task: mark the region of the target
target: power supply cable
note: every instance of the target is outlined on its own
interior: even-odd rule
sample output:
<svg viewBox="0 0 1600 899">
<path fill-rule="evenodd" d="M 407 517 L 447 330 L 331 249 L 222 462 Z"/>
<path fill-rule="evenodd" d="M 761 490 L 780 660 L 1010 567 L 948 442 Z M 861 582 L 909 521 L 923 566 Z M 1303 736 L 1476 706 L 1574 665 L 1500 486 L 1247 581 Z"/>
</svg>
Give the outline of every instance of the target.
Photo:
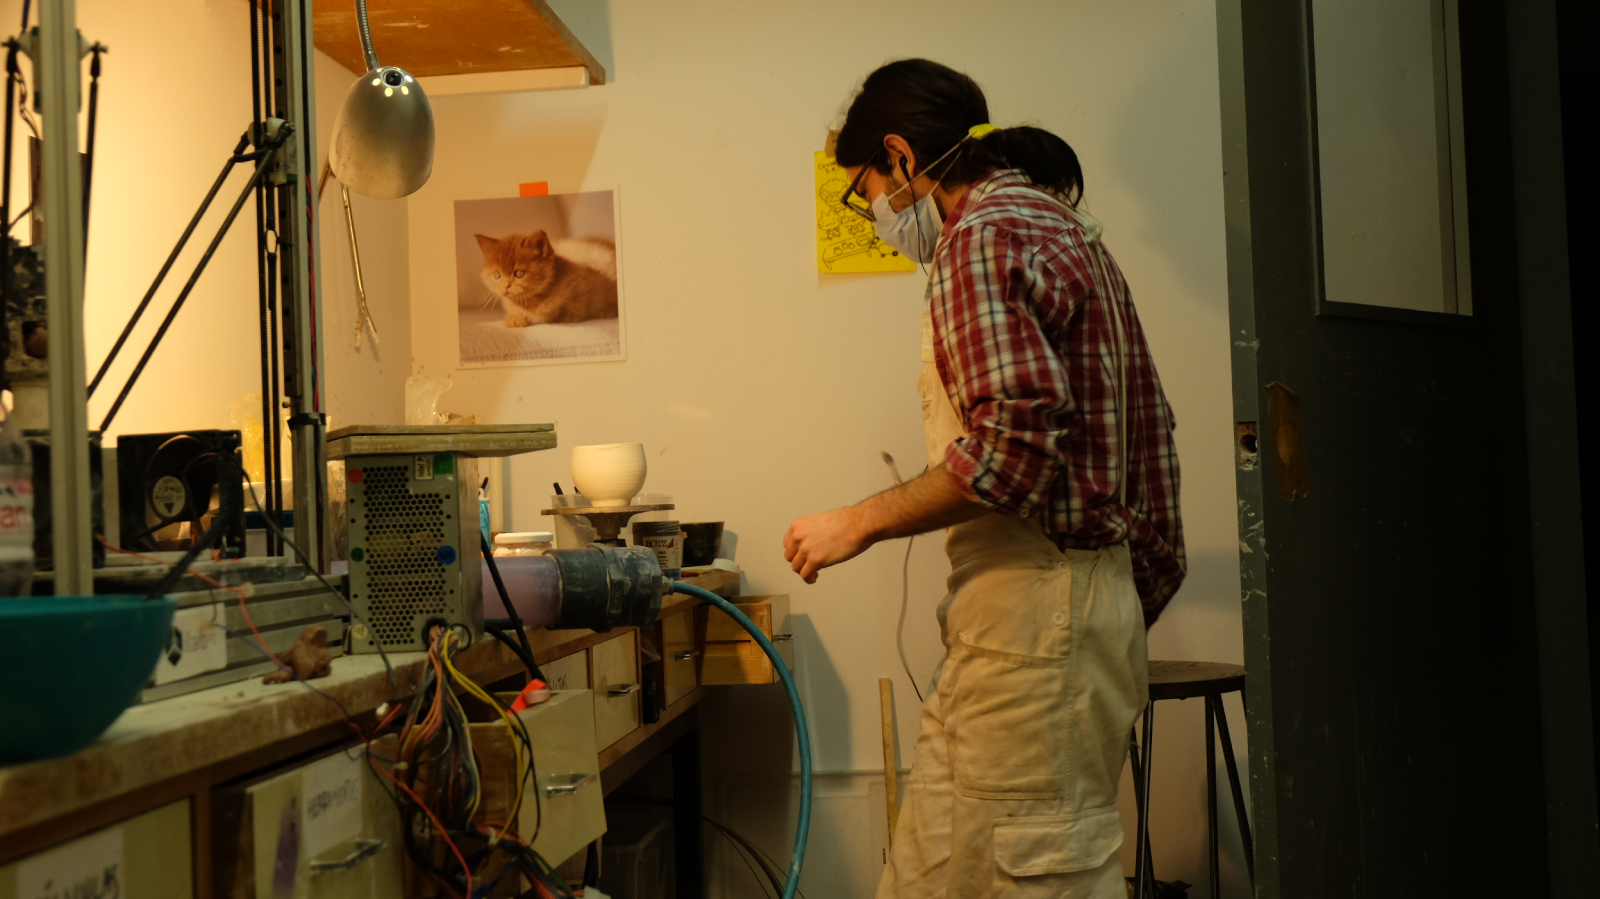
<svg viewBox="0 0 1600 899">
<path fill-rule="evenodd" d="M 534 656 L 520 614 L 510 599 L 486 536 L 479 530 L 481 553 L 489 569 L 492 578 L 517 638 L 525 653 L 527 660 L 532 660 Z M 530 673 L 537 670 L 536 662 L 530 668 Z"/>
<path fill-rule="evenodd" d="M 902 598 L 896 630 L 896 642 L 897 652 L 903 668 L 913 689 L 921 704 L 923 700 L 917 679 L 911 670 L 904 646 L 904 629 L 909 603 L 909 565 L 916 534 L 908 538 L 902 569 Z M 886 451 L 881 451 L 882 458 L 889 469 L 895 485 L 900 486 L 903 481 L 893 457 Z M 926 465 L 923 474 L 929 470 Z"/>
<path fill-rule="evenodd" d="M 898 654 L 912 687 L 919 700 L 919 704 L 923 702 L 923 698 L 908 661 L 904 645 L 904 629 L 909 603 L 909 566 L 915 535 L 908 538 L 902 573 L 902 597 L 896 631 L 896 642 Z"/>
<path fill-rule="evenodd" d="M 801 764 L 801 804 L 794 847 L 782 899 L 795 899 L 808 838 L 813 792 L 813 774 L 810 738 L 803 706 L 795 682 L 784 661 L 769 638 L 745 614 L 727 599 L 697 586 L 675 581 L 671 584 L 674 591 L 695 597 L 717 608 L 741 626 L 764 651 L 784 686 L 789 698 L 795 726 Z"/>
</svg>

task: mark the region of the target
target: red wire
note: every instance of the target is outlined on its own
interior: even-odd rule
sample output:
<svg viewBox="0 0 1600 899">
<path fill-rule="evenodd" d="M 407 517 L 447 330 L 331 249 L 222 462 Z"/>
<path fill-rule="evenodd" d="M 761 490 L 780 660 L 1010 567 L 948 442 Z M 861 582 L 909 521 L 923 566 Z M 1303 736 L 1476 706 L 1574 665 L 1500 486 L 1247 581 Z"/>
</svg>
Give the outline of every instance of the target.
<svg viewBox="0 0 1600 899">
<path fill-rule="evenodd" d="M 467 893 L 470 897 L 472 891 L 472 875 L 463 855 L 449 835 L 439 818 L 423 802 L 420 797 L 391 773 L 380 766 L 375 766 L 377 770 L 407 794 L 428 817 L 434 825 L 460 863 L 466 876 Z"/>
<path fill-rule="evenodd" d="M 472 874 L 461 851 L 450 837 L 440 820 L 418 795 L 381 765 L 370 765 L 407 794 L 430 819 L 461 865 L 466 876 L 467 894 L 472 894 Z M 188 572 L 215 588 L 229 590 L 237 595 L 241 614 L 264 653 L 276 664 L 293 675 L 293 671 L 271 652 L 247 610 L 244 591 L 225 585 L 190 567 Z M 429 658 L 435 668 L 437 685 L 435 705 L 424 723 L 431 722 L 422 738 L 424 743 L 436 733 L 442 721 L 444 669 L 433 648 L 429 648 Z M 334 703 L 335 708 L 370 753 L 372 738 L 367 737 L 338 704 Z M 135 556 L 157 564 L 171 565 L 151 556 L 110 545 L 102 536 L 99 541 L 109 550 Z M 374 730 L 374 737 L 385 729 L 400 711 L 402 705 L 397 701 Z M 396 749 L 404 741 L 404 730 Z M 410 729 L 409 721 L 406 730 Z"/>
<path fill-rule="evenodd" d="M 191 574 L 214 588 L 227 590 L 237 595 L 240 613 L 254 636 L 261 651 L 276 665 L 297 680 L 302 679 L 273 653 L 248 612 L 244 590 L 234 587 L 228 586 L 196 570 L 191 566 L 187 570 Z M 102 537 L 96 537 L 106 549 L 140 558 L 157 564 L 166 565 L 170 568 L 172 564 L 141 553 L 113 546 Z M 335 702 L 334 707 L 347 724 L 364 744 L 371 742 L 339 704 Z"/>
<path fill-rule="evenodd" d="M 244 591 L 235 587 L 228 586 L 190 567 L 188 572 L 214 588 L 228 590 L 238 597 L 241 614 L 264 653 L 276 664 L 285 670 L 289 670 L 287 666 L 272 653 L 247 610 Z M 171 566 L 171 564 L 144 554 L 110 545 L 102 536 L 98 540 L 108 549 L 121 553 L 132 555 L 159 564 Z"/>
</svg>

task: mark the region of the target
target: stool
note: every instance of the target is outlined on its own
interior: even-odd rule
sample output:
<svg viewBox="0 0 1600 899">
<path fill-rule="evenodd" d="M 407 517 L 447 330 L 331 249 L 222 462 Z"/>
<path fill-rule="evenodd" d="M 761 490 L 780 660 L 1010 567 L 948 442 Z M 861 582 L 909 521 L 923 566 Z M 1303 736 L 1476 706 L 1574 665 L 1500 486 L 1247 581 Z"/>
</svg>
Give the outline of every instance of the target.
<svg viewBox="0 0 1600 899">
<path fill-rule="evenodd" d="M 1154 708 L 1155 701 L 1203 696 L 1205 701 L 1211 897 L 1219 899 L 1220 879 L 1217 817 L 1218 813 L 1215 750 L 1219 735 L 1242 839 L 1247 871 L 1254 886 L 1253 842 L 1222 700 L 1223 694 L 1238 691 L 1244 698 L 1245 670 L 1242 666 L 1225 663 L 1151 660 L 1148 664 L 1150 700 L 1143 717 L 1143 751 L 1137 731 L 1129 736 L 1138 819 L 1134 897 L 1146 899 L 1155 895 L 1149 836 Z"/>
</svg>

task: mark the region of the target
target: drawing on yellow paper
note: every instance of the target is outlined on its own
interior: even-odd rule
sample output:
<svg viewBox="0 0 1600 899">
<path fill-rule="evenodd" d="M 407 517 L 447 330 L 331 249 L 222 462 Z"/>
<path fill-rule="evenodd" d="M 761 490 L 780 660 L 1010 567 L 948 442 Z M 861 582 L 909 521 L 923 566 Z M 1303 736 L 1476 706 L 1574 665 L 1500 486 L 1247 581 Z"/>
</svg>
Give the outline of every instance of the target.
<svg viewBox="0 0 1600 899">
<path fill-rule="evenodd" d="M 840 198 L 850 183 L 845 172 L 825 151 L 814 151 L 816 195 L 818 261 L 820 273 L 910 272 L 916 269 L 915 263 L 878 238 L 871 222 L 844 208 Z"/>
</svg>

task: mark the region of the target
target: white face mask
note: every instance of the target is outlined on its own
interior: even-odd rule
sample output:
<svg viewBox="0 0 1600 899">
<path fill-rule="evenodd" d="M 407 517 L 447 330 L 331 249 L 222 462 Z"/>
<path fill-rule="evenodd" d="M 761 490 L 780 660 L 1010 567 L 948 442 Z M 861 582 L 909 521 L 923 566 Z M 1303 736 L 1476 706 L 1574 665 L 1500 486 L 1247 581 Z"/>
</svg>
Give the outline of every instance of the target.
<svg viewBox="0 0 1600 899">
<path fill-rule="evenodd" d="M 931 192 L 915 200 L 903 210 L 897 212 L 892 209 L 889 198 L 912 186 L 909 182 L 893 192 L 880 195 L 871 206 L 874 217 L 874 227 L 878 237 L 903 254 L 917 262 L 927 264 L 933 260 L 942 225 Z"/>
</svg>

